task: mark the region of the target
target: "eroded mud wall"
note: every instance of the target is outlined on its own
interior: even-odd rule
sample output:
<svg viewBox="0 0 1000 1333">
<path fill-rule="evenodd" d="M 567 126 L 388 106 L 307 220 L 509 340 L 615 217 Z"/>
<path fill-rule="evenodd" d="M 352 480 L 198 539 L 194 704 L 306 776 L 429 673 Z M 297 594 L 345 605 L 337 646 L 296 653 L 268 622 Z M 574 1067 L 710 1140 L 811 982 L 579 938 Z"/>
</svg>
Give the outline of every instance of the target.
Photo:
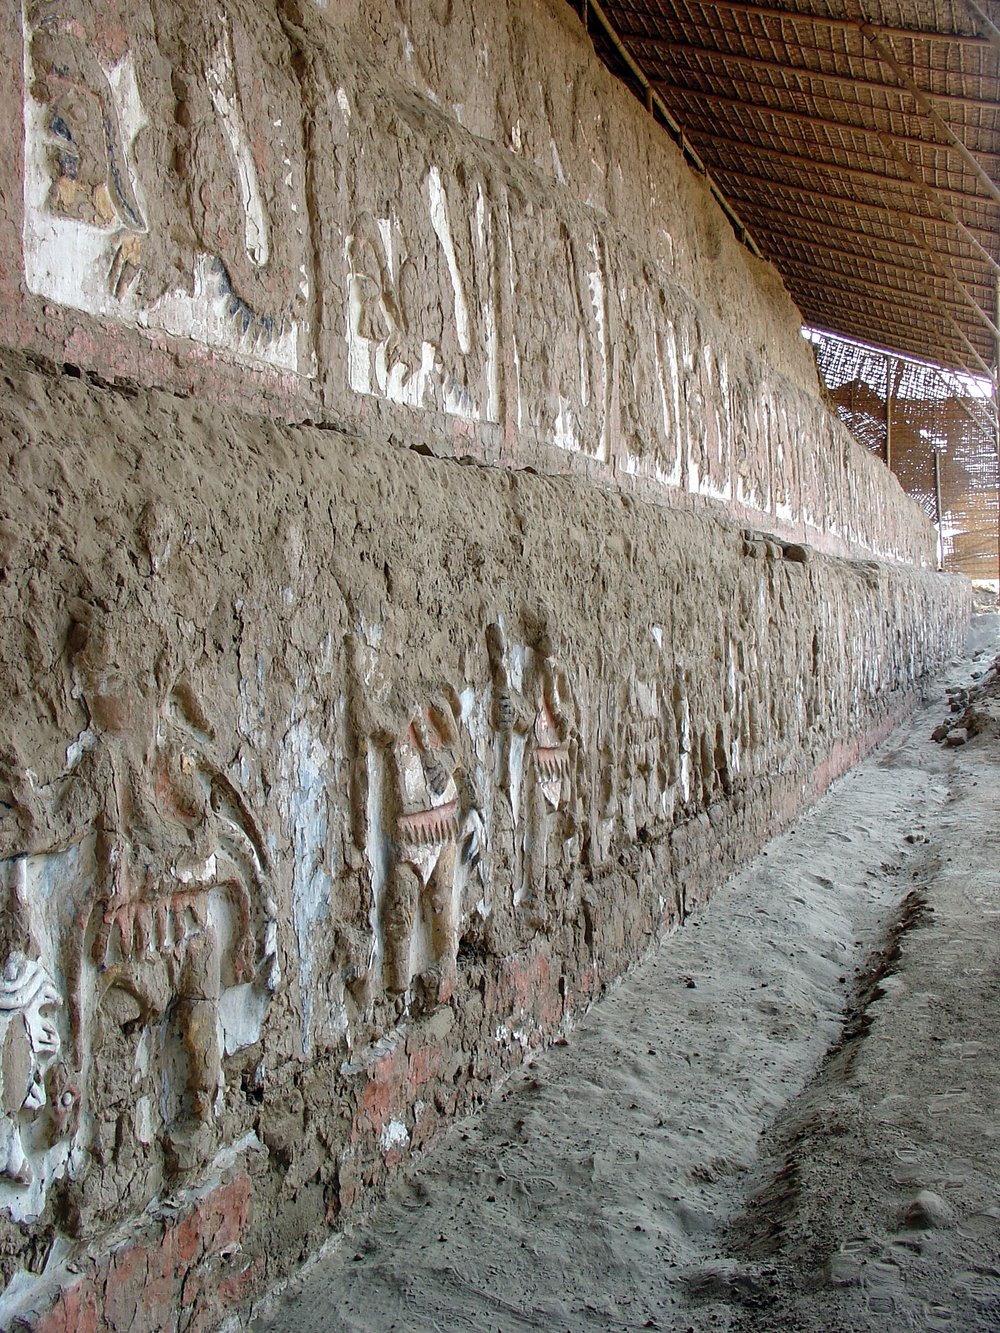
<svg viewBox="0 0 1000 1333">
<path fill-rule="evenodd" d="M 429 459 L 314 427 L 291 429 L 162 393 L 125 393 L 7 361 L 2 430 L 6 469 L 0 665 L 9 712 L 3 739 L 3 1123 L 0 1242 L 6 1273 L 35 1264 L 40 1237 L 96 1243 L 161 1200 L 213 1182 L 243 1200 L 220 1235 L 193 1222 L 190 1252 L 153 1244 L 164 1316 L 207 1245 L 204 1297 L 216 1310 L 278 1271 L 446 1116 L 475 1104 L 499 1077 L 691 908 L 819 785 L 892 721 L 929 665 L 954 650 L 963 585 L 903 568 L 825 558 L 709 520 L 601 494 L 588 484 Z M 93 1287 L 97 1303 L 128 1301 L 138 1278 L 111 1267 Z"/>
<path fill-rule="evenodd" d="M 675 153 L 593 58 L 569 10 L 558 5 L 222 4 L 28 2 L 0 16 L 14 80 L 0 94 L 18 132 L 0 141 L 0 279 L 9 319 L 0 390 L 0 698 L 0 1277 L 0 1323 L 34 1309 L 39 1328 L 212 1326 L 340 1224 L 435 1127 L 467 1108 L 707 895 L 727 871 L 882 735 L 961 634 L 967 587 L 926 572 L 933 536 L 916 509 L 824 409 L 796 318 L 774 275 L 739 247 Z"/>
</svg>

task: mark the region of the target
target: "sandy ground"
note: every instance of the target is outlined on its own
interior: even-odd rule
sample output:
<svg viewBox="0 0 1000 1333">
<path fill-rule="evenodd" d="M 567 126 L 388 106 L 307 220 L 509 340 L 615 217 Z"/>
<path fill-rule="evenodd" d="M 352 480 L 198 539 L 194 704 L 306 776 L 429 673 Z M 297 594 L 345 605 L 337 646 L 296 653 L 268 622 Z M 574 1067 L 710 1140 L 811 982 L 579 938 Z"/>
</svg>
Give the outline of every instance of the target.
<svg viewBox="0 0 1000 1333">
<path fill-rule="evenodd" d="M 1000 725 L 953 749 L 932 743 L 929 732 L 948 715 L 944 685 L 970 681 L 997 652 L 998 618 L 978 616 L 966 657 L 914 718 L 722 890 L 705 913 L 635 970 L 557 1046 L 523 1069 L 484 1113 L 457 1126 L 409 1166 L 372 1220 L 340 1239 L 245 1327 L 273 1333 L 354 1330 L 773 1330 L 1000 1330 L 1000 835 L 996 778 Z"/>
</svg>

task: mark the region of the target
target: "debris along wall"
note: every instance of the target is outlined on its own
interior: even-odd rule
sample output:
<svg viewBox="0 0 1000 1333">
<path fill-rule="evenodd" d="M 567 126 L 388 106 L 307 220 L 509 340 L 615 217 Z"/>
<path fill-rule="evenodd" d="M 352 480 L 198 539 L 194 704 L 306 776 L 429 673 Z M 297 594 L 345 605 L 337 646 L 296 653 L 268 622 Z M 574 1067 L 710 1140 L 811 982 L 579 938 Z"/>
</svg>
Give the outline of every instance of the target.
<svg viewBox="0 0 1000 1333">
<path fill-rule="evenodd" d="M 910 568 L 829 558 L 700 516 L 640 504 L 584 483 L 434 459 L 314 426 L 292 427 L 162 391 L 107 387 L 8 352 L 3 358 L 0 661 L 0 931 L 0 1272 L 9 1286 L 0 1313 L 55 1307 L 39 1328 L 75 1328 L 87 1310 L 124 1329 L 140 1297 L 147 1326 L 174 1327 L 180 1307 L 194 1304 L 207 1323 L 285 1271 L 445 1118 L 475 1105 L 505 1072 L 701 902 L 723 875 L 891 725 L 928 669 L 955 650 L 968 584 Z"/>
<path fill-rule="evenodd" d="M 676 149 L 596 59 L 572 9 L 560 0 L 495 5 L 472 0 L 437 3 L 277 0 L 202 5 L 180 0 L 25 0 L 0 15 L 0 34 L 12 77 L 0 92 L 10 134 L 0 146 L 0 285 L 9 337 L 18 346 L 100 373 L 257 406 L 288 419 L 347 422 L 364 435 L 419 439 L 435 453 L 576 476 L 670 505 L 724 508 L 740 520 L 829 551 L 934 563 L 933 539 L 900 489 L 821 405 L 812 355 L 799 336 L 797 314 L 773 271 L 747 254 Z"/>
</svg>

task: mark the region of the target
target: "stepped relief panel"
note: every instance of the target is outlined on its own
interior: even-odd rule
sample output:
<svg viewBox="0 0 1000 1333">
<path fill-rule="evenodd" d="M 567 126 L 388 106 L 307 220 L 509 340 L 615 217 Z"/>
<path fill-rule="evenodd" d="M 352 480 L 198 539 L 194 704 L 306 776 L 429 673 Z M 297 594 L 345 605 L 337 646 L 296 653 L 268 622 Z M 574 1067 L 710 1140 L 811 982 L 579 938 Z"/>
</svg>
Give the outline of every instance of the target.
<svg viewBox="0 0 1000 1333">
<path fill-rule="evenodd" d="M 112 9 L 84 0 L 25 0 L 23 23 L 25 177 L 23 239 L 28 290 L 51 301 L 118 323 L 187 338 L 236 357 L 286 371 L 307 371 L 309 274 L 298 93 L 277 19 L 263 11 L 223 3 L 202 11 L 136 3 Z"/>
</svg>

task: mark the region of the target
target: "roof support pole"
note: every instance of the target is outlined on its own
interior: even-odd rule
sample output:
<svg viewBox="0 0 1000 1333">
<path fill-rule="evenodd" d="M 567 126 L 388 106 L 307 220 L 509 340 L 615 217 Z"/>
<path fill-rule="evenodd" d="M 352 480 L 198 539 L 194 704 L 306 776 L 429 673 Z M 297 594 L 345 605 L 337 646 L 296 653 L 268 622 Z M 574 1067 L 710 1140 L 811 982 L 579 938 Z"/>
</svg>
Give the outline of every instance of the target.
<svg viewBox="0 0 1000 1333">
<path fill-rule="evenodd" d="M 891 472 L 893 459 L 892 454 L 893 414 L 896 396 L 902 376 L 904 363 L 899 359 L 890 355 L 886 359 L 887 363 L 886 380 L 887 389 L 885 406 L 886 412 L 886 421 L 885 462 L 887 467 Z"/>
<path fill-rule="evenodd" d="M 944 549 L 942 523 L 942 510 L 940 472 L 940 450 L 936 447 L 932 448 L 933 462 L 936 511 L 937 540 L 938 552 L 937 566 L 939 571 L 943 571 L 944 563 Z"/>
<path fill-rule="evenodd" d="M 998 545 L 998 604 L 1000 604 L 1000 333 L 995 339 L 995 351 L 993 385 L 994 411 L 996 432 L 997 454 Z M 995 305 L 996 323 L 1000 328 L 1000 277 L 996 278 L 995 285 Z"/>
<path fill-rule="evenodd" d="M 985 170 L 960 137 L 940 115 L 920 88 L 916 85 L 896 59 L 891 47 L 884 41 L 877 30 L 868 23 L 859 24 L 863 37 L 874 49 L 882 63 L 892 70 L 899 83 L 911 94 L 922 114 L 929 119 L 962 157 L 980 181 L 983 187 L 994 200 L 1000 202 L 1000 187 Z"/>
<path fill-rule="evenodd" d="M 986 39 L 1000 52 L 1000 29 L 993 22 L 977 0 L 964 0 L 965 8 L 970 11 L 977 21 Z"/>
</svg>

